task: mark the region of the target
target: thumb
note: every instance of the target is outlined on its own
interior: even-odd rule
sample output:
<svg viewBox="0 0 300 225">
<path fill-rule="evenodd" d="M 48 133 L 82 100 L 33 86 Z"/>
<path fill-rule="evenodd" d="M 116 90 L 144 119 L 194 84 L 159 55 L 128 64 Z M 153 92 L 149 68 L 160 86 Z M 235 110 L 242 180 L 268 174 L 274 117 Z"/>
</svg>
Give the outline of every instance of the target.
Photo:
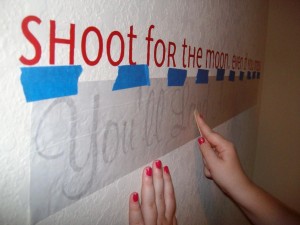
<svg viewBox="0 0 300 225">
<path fill-rule="evenodd" d="M 201 153 L 202 153 L 202 155 L 206 161 L 208 169 L 210 170 L 211 166 L 219 162 L 220 159 L 219 158 L 216 154 L 214 150 L 212 148 L 210 144 L 204 137 L 200 137 L 199 139 L 198 137 L 198 141 Z"/>
<path fill-rule="evenodd" d="M 207 141 L 215 147 L 216 147 L 217 150 L 224 144 L 225 140 L 222 136 L 217 133 L 214 132 L 206 123 L 203 118 L 198 115 L 194 117 L 196 118 L 196 120 L 199 130 L 200 134 L 205 137 Z"/>
</svg>

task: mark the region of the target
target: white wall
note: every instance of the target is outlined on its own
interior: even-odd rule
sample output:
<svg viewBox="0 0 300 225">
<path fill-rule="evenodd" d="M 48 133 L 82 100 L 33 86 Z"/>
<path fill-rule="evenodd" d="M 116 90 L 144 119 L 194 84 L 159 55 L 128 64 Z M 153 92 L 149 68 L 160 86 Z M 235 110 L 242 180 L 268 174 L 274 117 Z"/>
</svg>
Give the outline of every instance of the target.
<svg viewBox="0 0 300 225">
<path fill-rule="evenodd" d="M 21 1 L 13 1 L 5 0 L 1 2 L 0 18 L 0 66 L 2 70 L 0 76 L 0 110 L 0 152 L 0 218 L 1 224 L 30 224 L 29 194 L 30 186 L 31 103 L 26 103 L 20 82 L 20 67 L 24 66 L 19 61 L 20 55 L 33 56 L 34 50 L 22 34 L 21 25 L 23 18 L 29 15 L 36 15 L 42 19 L 40 26 L 31 26 L 42 45 L 42 58 L 36 66 L 49 65 L 49 20 L 54 19 L 62 36 L 67 34 L 70 23 L 76 23 L 75 64 L 81 64 L 84 71 L 79 81 L 115 80 L 118 67 L 112 67 L 105 58 L 97 66 L 91 67 L 84 63 L 80 54 L 80 41 L 83 30 L 88 26 L 98 26 L 106 37 L 114 29 L 126 34 L 129 30 L 129 26 L 133 25 L 140 37 L 146 37 L 148 26 L 155 24 L 155 35 L 169 41 L 174 41 L 179 47 L 185 37 L 191 45 L 227 52 L 232 55 L 236 54 L 262 60 L 264 56 L 267 5 L 267 1 L 240 1 L 236 0 L 224 1 L 138 1 L 97 0 L 81 1 Z M 246 224 L 245 219 L 231 202 L 223 196 L 214 184 L 203 177 L 201 160 L 196 147 L 196 141 L 192 141 L 162 157 L 163 162 L 168 164 L 174 179 L 178 208 L 177 212 L 179 224 L 221 224 Z M 140 189 L 140 175 L 142 167 L 101 189 L 40 222 L 42 224 L 127 224 L 127 200 L 129 193 Z M 240 156 L 248 174 L 252 173 L 255 154 L 257 108 L 252 108 L 218 127 L 219 131 L 237 144 Z M 137 40 L 134 52 L 138 63 L 145 63 L 144 38 Z M 150 68 L 151 78 L 156 77 L 165 78 L 167 73 L 167 67 L 156 68 L 151 61 Z M 63 48 L 56 53 L 56 65 L 68 64 L 68 51 Z M 189 68 L 187 76 L 195 76 L 197 68 Z"/>
<path fill-rule="evenodd" d="M 259 122 L 257 157 L 255 167 L 255 179 L 261 186 L 291 207 L 300 211 L 300 172 L 299 155 L 300 113 L 300 106 L 299 102 L 300 94 L 300 78 L 299 74 L 300 68 L 299 60 L 300 54 L 300 16 L 299 12 L 300 8 L 300 1 L 289 1 L 275 0 L 270 2 L 269 9 L 264 78 L 262 87 L 260 117 Z"/>
<path fill-rule="evenodd" d="M 175 189 L 177 205 L 177 214 L 178 224 L 187 224 L 191 225 L 204 224 L 249 224 L 248 221 L 231 200 L 227 198 L 213 182 L 204 176 L 202 160 L 199 153 L 197 141 L 193 140 L 183 146 L 160 158 L 164 164 L 169 165 Z M 74 225 L 87 224 L 103 225 L 114 224 L 126 224 L 128 211 L 128 194 L 134 191 L 140 191 L 141 185 L 141 181 L 142 167 L 100 190 L 53 215 L 37 224 L 43 225 L 60 224 L 70 224 Z M 238 116 L 217 127 L 216 131 L 226 135 L 230 140 L 234 140 L 241 160 L 247 173 L 251 175 L 253 168 L 255 153 L 254 149 L 256 140 L 256 129 L 257 121 L 254 119 L 257 115 L 257 109 L 253 108 L 244 112 Z M 243 129 L 243 133 L 239 132 Z"/>
</svg>

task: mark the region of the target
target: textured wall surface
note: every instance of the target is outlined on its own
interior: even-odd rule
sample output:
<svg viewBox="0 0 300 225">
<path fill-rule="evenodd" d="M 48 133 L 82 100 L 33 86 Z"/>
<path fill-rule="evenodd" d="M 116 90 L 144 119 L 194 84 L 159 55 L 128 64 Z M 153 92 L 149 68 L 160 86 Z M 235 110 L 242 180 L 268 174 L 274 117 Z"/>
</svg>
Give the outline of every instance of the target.
<svg viewBox="0 0 300 225">
<path fill-rule="evenodd" d="M 267 1 L 254 0 L 239 1 L 235 0 L 223 1 L 181 1 L 177 0 L 159 1 L 124 1 L 116 0 L 60 1 L 56 0 L 50 1 L 16 1 L 2 0 L 0 11 L 0 66 L 1 70 L 0 79 L 0 133 L 0 200 L 0 224 L 30 224 L 29 190 L 30 186 L 31 111 L 32 103 L 26 103 L 20 81 L 20 67 L 24 66 L 19 59 L 22 55 L 32 59 L 35 53 L 34 48 L 23 35 L 21 27 L 22 20 L 29 15 L 35 15 L 41 19 L 41 24 L 31 23 L 30 29 L 41 45 L 41 58 L 35 66 L 49 65 L 49 38 L 50 20 L 55 20 L 57 36 L 68 38 L 71 23 L 75 24 L 75 39 L 74 64 L 82 64 L 83 72 L 79 81 L 115 80 L 118 67 L 110 65 L 104 48 L 102 60 L 95 66 L 88 66 L 83 60 L 80 46 L 83 32 L 88 26 L 94 26 L 100 29 L 105 41 L 113 30 L 119 30 L 125 38 L 130 27 L 134 25 L 134 31 L 138 36 L 133 47 L 134 58 L 138 64 L 146 64 L 146 38 L 150 24 L 154 24 L 153 38 L 176 43 L 179 52 L 184 39 L 192 46 L 226 52 L 232 56 L 234 54 L 263 61 L 267 10 Z M 245 220 L 238 210 L 217 188 L 213 183 L 203 177 L 201 160 L 194 140 L 160 158 L 170 167 L 174 179 L 178 208 L 178 219 L 180 224 L 246 224 Z M 130 192 L 140 190 L 140 168 L 87 197 L 80 200 L 40 222 L 39 224 L 127 224 L 127 199 Z M 236 143 L 241 158 L 248 173 L 252 173 L 255 154 L 256 130 L 256 109 L 252 108 L 226 122 L 218 127 L 221 132 Z M 69 47 L 57 47 L 55 55 L 55 65 L 69 65 Z M 168 70 L 166 64 L 158 68 L 151 57 L 149 69 L 151 78 L 165 78 Z M 93 46 L 98 46 L 96 39 L 92 38 L 87 41 L 90 58 L 95 57 L 97 53 Z M 129 64 L 128 40 L 125 39 L 125 54 L 123 64 Z M 195 76 L 198 68 L 191 66 L 188 70 L 188 76 Z M 119 49 L 117 43 L 112 49 L 112 55 L 116 57 Z M 179 64 L 181 57 L 178 53 L 175 58 L 179 68 L 183 67 Z M 211 69 L 210 75 L 215 75 L 215 69 Z"/>
<path fill-rule="evenodd" d="M 212 181 L 206 178 L 203 172 L 203 167 L 202 160 L 199 153 L 197 141 L 193 140 L 170 153 L 160 158 L 164 164 L 169 165 L 174 185 L 176 195 L 178 224 L 187 224 L 191 225 L 204 224 L 248 224 L 247 220 L 239 210 L 219 189 Z M 98 225 L 107 224 L 126 224 L 128 219 L 128 193 L 135 191 L 140 191 L 141 185 L 141 181 L 142 167 L 100 190 L 53 215 L 37 224 L 45 225 L 58 224 L 71 224 L 75 225 L 86 224 L 94 224 Z M 258 115 L 255 107 L 244 112 L 238 116 L 216 128 L 216 131 L 226 135 L 230 140 L 234 140 L 237 148 L 239 156 L 246 172 L 251 176 L 255 157 L 254 144 L 256 141 L 256 130 L 257 122 L 254 118 Z M 243 129 L 243 133 L 239 132 Z"/>
</svg>

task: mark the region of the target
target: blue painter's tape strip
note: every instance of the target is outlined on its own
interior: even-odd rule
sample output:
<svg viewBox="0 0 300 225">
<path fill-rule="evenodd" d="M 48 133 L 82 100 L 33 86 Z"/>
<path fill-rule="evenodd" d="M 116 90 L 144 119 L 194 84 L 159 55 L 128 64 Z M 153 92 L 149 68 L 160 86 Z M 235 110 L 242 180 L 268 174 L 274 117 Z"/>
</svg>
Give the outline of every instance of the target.
<svg viewBox="0 0 300 225">
<path fill-rule="evenodd" d="M 187 75 L 187 70 L 181 69 L 169 68 L 168 73 L 168 86 L 183 86 L 185 82 Z"/>
<path fill-rule="evenodd" d="M 249 70 L 247 73 L 247 79 L 250 80 L 251 80 L 252 76 L 251 78 L 251 72 Z"/>
<path fill-rule="evenodd" d="M 196 83 L 199 84 L 204 84 L 208 83 L 208 78 L 209 70 L 202 69 L 198 69 L 197 75 L 196 78 Z"/>
<path fill-rule="evenodd" d="M 148 65 L 140 64 L 142 65 L 123 65 L 118 67 L 118 75 L 112 89 L 113 91 L 143 86 L 150 86 L 149 70 Z"/>
<path fill-rule="evenodd" d="M 82 71 L 82 68 L 79 64 L 74 66 L 56 66 L 34 67 L 21 67 L 21 81 L 26 100 L 28 102 L 67 96 L 74 95 L 78 94 L 78 79 Z"/>
<path fill-rule="evenodd" d="M 226 69 L 217 69 L 217 74 L 216 79 L 217 81 L 221 81 L 224 80 L 225 70 Z"/>
<path fill-rule="evenodd" d="M 244 72 L 242 71 L 240 71 L 239 78 L 240 81 L 241 79 L 241 82 L 244 78 Z"/>
<path fill-rule="evenodd" d="M 233 71 L 231 70 L 229 74 L 229 81 L 234 81 L 235 79 L 235 71 Z"/>
</svg>

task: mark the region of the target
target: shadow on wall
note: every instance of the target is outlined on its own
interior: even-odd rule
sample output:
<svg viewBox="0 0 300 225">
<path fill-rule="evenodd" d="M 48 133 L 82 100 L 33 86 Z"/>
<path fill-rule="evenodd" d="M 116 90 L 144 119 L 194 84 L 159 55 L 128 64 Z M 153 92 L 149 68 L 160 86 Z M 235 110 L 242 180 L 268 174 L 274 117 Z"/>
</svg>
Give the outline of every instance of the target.
<svg viewBox="0 0 300 225">
<path fill-rule="evenodd" d="M 208 224 L 225 224 L 223 223 L 225 200 L 225 196 L 212 180 L 205 177 L 203 166 L 202 157 L 199 153 L 198 143 L 195 142 L 194 152 L 194 156 L 196 167 L 196 177 L 199 182 L 199 184 L 197 187 L 198 198 L 200 202 L 206 218 Z"/>
</svg>

